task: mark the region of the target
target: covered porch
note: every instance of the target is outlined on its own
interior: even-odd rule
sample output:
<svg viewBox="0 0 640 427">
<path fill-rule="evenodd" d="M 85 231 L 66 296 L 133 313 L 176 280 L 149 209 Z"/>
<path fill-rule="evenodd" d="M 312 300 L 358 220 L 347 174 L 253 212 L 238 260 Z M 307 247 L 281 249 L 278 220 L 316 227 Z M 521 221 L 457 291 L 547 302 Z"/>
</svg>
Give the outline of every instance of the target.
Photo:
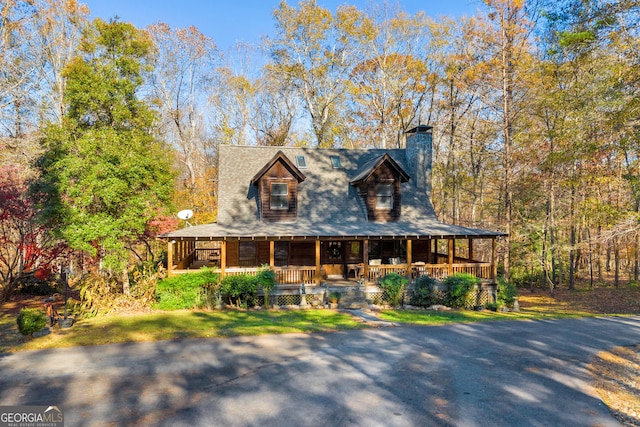
<svg viewBox="0 0 640 427">
<path fill-rule="evenodd" d="M 420 276 L 430 276 L 440 281 L 455 273 L 470 273 L 481 279 L 483 285 L 494 285 L 496 281 L 496 236 L 390 236 L 310 237 L 283 236 L 275 238 L 218 238 L 180 237 L 168 241 L 168 275 L 194 272 L 204 266 L 218 268 L 222 276 L 241 274 L 256 274 L 261 266 L 267 265 L 275 271 L 277 284 L 282 285 L 361 284 L 376 285 L 381 277 L 393 272 L 406 276 L 410 283 Z"/>
</svg>

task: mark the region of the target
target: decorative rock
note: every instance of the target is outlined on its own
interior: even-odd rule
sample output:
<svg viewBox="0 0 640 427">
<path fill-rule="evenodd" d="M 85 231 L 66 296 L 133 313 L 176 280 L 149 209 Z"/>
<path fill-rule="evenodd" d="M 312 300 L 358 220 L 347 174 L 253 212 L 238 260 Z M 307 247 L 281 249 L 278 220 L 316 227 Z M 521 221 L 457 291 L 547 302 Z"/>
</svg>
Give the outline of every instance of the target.
<svg viewBox="0 0 640 427">
<path fill-rule="evenodd" d="M 47 335 L 51 333 L 51 331 L 47 326 L 39 331 L 33 333 L 33 337 L 42 337 Z"/>
<path fill-rule="evenodd" d="M 65 318 L 59 319 L 58 323 L 60 328 L 69 328 L 73 325 L 75 321 L 74 318 L 68 317 L 69 318 Z"/>
<path fill-rule="evenodd" d="M 451 310 L 451 308 L 443 305 L 433 305 L 428 308 L 429 310 L 440 311 L 447 311 Z"/>
</svg>

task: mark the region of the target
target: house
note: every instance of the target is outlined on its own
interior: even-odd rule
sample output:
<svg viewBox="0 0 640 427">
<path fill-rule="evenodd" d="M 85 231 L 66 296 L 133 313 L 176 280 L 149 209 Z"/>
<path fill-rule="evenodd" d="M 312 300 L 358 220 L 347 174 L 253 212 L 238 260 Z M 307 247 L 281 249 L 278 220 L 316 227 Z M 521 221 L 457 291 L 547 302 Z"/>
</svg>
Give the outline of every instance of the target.
<svg viewBox="0 0 640 427">
<path fill-rule="evenodd" d="M 455 272 L 469 272 L 482 279 L 483 286 L 495 287 L 496 271 L 496 241 L 503 233 L 442 223 L 437 219 L 431 201 L 432 138 L 431 127 L 422 125 L 407 132 L 406 149 L 322 149 L 289 147 L 221 146 L 219 151 L 218 204 L 218 222 L 183 228 L 162 236 L 168 241 L 168 270 L 170 275 L 197 269 L 204 265 L 217 266 L 222 275 L 257 272 L 258 267 L 267 264 L 275 270 L 279 285 L 306 285 L 306 289 L 351 281 L 373 286 L 385 274 L 396 272 L 412 280 L 424 274 L 441 280 Z"/>
</svg>

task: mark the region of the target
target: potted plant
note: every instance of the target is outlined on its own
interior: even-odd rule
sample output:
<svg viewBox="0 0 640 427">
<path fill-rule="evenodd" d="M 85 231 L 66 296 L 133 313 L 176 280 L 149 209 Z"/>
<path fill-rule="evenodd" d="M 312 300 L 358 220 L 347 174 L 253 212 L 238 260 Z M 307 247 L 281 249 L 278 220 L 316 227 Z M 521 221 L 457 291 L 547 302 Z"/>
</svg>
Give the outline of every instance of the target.
<svg viewBox="0 0 640 427">
<path fill-rule="evenodd" d="M 331 291 L 329 294 L 328 298 L 331 305 L 331 308 L 337 308 L 341 296 L 340 292 L 336 291 Z"/>
</svg>

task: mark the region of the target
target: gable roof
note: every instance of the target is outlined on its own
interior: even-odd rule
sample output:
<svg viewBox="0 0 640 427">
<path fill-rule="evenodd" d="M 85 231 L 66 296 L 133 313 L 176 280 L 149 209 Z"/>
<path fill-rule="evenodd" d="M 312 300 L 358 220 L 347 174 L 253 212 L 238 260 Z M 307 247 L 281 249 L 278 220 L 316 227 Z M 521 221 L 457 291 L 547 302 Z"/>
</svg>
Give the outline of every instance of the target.
<svg viewBox="0 0 640 427">
<path fill-rule="evenodd" d="M 266 173 L 279 161 L 283 163 L 284 165 L 295 178 L 300 182 L 304 181 L 307 178 L 300 171 L 282 151 L 283 150 L 279 150 L 269 162 L 252 178 L 251 183 L 254 184 L 258 182 L 262 177 Z"/>
<path fill-rule="evenodd" d="M 362 170 L 351 180 L 351 184 L 356 185 L 368 179 L 380 166 L 386 162 L 391 168 L 400 178 L 402 183 L 409 181 L 410 177 L 409 176 L 388 153 L 384 153 L 384 154 L 367 162 L 362 166 Z"/>
<path fill-rule="evenodd" d="M 314 148 L 222 145 L 219 149 L 218 168 L 218 223 L 190 227 L 174 231 L 163 236 L 170 238 L 226 239 L 307 238 L 347 237 L 374 238 L 410 237 L 414 238 L 474 237 L 501 236 L 505 233 L 445 224 L 438 220 L 426 191 L 416 187 L 416 179 L 401 182 L 401 216 L 396 222 L 370 222 L 367 218 L 366 208 L 357 190 L 351 183 L 360 177 L 381 161 L 392 162 L 409 177 L 415 176 L 415 172 L 409 163 L 404 149 L 322 149 Z M 307 165 L 303 181 L 298 185 L 297 220 L 289 223 L 269 223 L 260 221 L 258 206 L 258 188 L 252 183 L 268 169 L 268 165 L 279 159 L 294 159 L 296 156 L 305 156 Z M 339 156 L 341 168 L 334 168 L 331 162 L 331 156 Z"/>
</svg>

